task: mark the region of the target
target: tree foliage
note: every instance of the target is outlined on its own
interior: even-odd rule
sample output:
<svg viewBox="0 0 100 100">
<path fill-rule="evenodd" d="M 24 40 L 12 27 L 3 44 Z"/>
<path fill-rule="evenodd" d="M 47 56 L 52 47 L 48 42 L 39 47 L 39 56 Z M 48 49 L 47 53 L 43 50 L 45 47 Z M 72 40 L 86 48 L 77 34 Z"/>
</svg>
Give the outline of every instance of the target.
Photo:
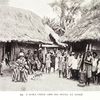
<svg viewBox="0 0 100 100">
<path fill-rule="evenodd" d="M 57 2 L 57 0 L 49 4 L 54 10 L 57 14 L 60 20 L 59 24 L 60 22 L 60 27 L 64 28 L 63 29 L 63 30 L 68 29 L 68 28 L 73 26 L 75 23 L 75 19 L 76 21 L 75 15 L 77 15 L 79 13 L 80 9 L 80 4 L 84 1 L 80 0 L 58 0 Z"/>
<path fill-rule="evenodd" d="M 99 8 L 98 4 L 100 3 L 100 0 L 92 0 L 88 3 L 90 4 L 87 4 L 86 3 L 86 0 L 55 0 L 55 1 L 49 4 L 57 15 L 59 19 L 57 23 L 56 24 L 56 20 L 55 22 L 56 18 L 51 20 L 48 20 L 48 24 L 53 30 L 54 28 L 54 31 L 60 35 L 62 35 L 66 32 L 65 31 L 71 30 L 70 29 L 77 24 L 77 19 L 79 15 L 80 17 L 80 18 L 85 15 L 89 12 L 94 9 Z M 82 6 L 83 3 L 85 3 L 87 5 Z"/>
<path fill-rule="evenodd" d="M 55 18 L 53 19 L 47 18 L 49 17 L 44 17 L 43 19 L 43 23 L 46 24 L 52 28 L 55 32 L 56 33 L 60 36 L 66 31 L 61 27 L 60 26 L 59 22 L 54 20 L 57 20 Z"/>
</svg>

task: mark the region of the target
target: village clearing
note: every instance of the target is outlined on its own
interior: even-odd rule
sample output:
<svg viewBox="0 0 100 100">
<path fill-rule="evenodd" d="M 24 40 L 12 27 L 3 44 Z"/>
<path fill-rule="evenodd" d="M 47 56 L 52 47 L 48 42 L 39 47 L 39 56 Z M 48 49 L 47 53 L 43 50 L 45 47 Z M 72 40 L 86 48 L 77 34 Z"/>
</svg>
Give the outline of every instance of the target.
<svg viewBox="0 0 100 100">
<path fill-rule="evenodd" d="M 0 76 L 0 91 L 100 91 L 100 86 L 98 85 L 92 84 L 91 82 L 90 86 L 80 87 L 77 86 L 78 82 L 76 81 L 66 79 L 62 78 L 59 78 L 58 76 L 58 72 L 54 72 L 56 73 L 44 74 L 43 75 L 38 77 L 33 80 L 32 79 L 33 75 L 29 75 L 28 77 L 28 81 L 26 83 L 18 82 L 12 82 L 11 76 L 7 75 L 9 76 Z"/>
</svg>

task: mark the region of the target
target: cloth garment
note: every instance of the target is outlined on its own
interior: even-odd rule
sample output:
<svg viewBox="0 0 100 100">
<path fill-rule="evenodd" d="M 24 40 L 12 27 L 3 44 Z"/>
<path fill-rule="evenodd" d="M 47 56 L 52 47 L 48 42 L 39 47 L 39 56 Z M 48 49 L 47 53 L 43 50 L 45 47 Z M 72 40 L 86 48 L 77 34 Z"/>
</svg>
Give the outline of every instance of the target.
<svg viewBox="0 0 100 100">
<path fill-rule="evenodd" d="M 90 55 L 88 58 L 87 56 L 84 62 L 84 68 L 83 68 L 86 73 L 87 78 L 91 78 L 92 76 L 92 59 Z"/>
<path fill-rule="evenodd" d="M 92 61 L 92 72 L 95 72 L 97 69 L 97 63 L 98 59 L 97 58 L 93 58 Z"/>
<path fill-rule="evenodd" d="M 100 62 L 99 60 L 97 67 L 97 73 L 100 73 Z"/>
<path fill-rule="evenodd" d="M 75 69 L 75 71 L 78 67 L 78 63 L 77 59 L 73 58 L 72 61 L 73 59 L 72 63 L 72 67 L 71 65 L 72 69 Z"/>
</svg>

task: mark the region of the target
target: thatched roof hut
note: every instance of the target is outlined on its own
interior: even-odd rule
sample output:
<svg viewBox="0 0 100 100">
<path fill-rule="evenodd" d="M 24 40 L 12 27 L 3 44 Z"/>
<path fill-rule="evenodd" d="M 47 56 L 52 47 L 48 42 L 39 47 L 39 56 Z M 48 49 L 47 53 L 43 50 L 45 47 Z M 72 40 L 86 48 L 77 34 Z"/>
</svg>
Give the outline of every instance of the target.
<svg viewBox="0 0 100 100">
<path fill-rule="evenodd" d="M 54 44 L 54 40 L 57 44 L 63 45 L 63 44 L 59 42 L 59 36 L 57 36 L 55 32 L 48 26 L 43 24 L 41 18 L 32 12 L 30 11 L 17 8 L 6 6 L 0 6 L 0 61 L 5 58 L 9 53 L 9 57 L 11 60 L 15 60 L 21 48 L 23 48 L 25 53 L 27 53 L 28 48 L 29 49 L 33 52 L 34 50 L 39 48 L 40 44 L 46 44 L 50 45 Z M 51 38 L 52 36 L 52 40 Z"/>
<path fill-rule="evenodd" d="M 37 42 L 41 43 L 39 42 L 46 43 L 51 43 L 50 39 L 49 41 L 47 37 L 48 34 L 46 32 L 43 24 L 41 18 L 32 12 L 30 11 L 24 10 L 17 8 L 5 6 L 0 6 L 0 41 L 3 42 L 11 41 L 26 42 L 34 42 L 39 43 Z"/>
<path fill-rule="evenodd" d="M 57 34 L 47 25 L 45 25 L 45 30 L 47 34 L 46 37 L 47 39 L 53 41 L 55 43 L 53 44 L 59 45 L 56 47 L 61 46 L 65 47 L 67 46 L 63 43 L 61 43 L 60 38 L 58 35 L 59 34 Z"/>
<path fill-rule="evenodd" d="M 77 25 L 74 26 L 71 30 L 67 31 L 63 37 L 62 38 L 62 42 L 78 42 L 86 40 L 84 41 L 89 40 L 95 41 L 94 40 L 100 41 L 100 3 L 96 5 L 94 7 L 89 10 L 91 11 L 87 11 L 89 12 L 85 14 L 80 20 L 77 24 Z"/>
</svg>

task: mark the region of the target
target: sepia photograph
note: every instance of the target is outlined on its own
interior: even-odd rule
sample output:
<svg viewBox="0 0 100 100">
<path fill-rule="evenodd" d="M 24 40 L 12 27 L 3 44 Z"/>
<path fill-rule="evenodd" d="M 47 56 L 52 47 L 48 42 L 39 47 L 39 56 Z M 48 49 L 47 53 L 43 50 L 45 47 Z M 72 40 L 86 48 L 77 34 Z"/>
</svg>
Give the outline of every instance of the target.
<svg viewBox="0 0 100 100">
<path fill-rule="evenodd" d="M 68 91 L 100 91 L 100 0 L 0 0 L 0 91 L 46 91 L 61 91 L 59 92 Z"/>
</svg>

